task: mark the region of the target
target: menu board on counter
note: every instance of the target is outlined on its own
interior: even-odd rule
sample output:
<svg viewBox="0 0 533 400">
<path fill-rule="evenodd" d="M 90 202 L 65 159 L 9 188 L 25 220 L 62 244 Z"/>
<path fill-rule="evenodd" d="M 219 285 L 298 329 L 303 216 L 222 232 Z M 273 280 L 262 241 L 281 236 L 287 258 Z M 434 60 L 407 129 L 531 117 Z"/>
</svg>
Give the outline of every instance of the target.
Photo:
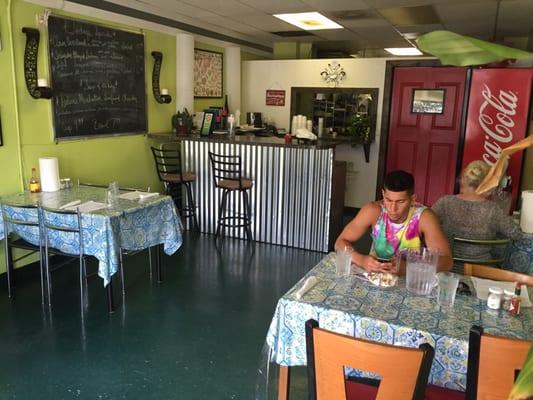
<svg viewBox="0 0 533 400">
<path fill-rule="evenodd" d="M 48 21 L 50 65 L 53 94 L 53 114 L 55 138 L 59 140 L 72 138 L 131 133 L 145 133 L 147 129 L 144 51 L 144 39 L 143 35 L 76 20 L 50 16 Z"/>
</svg>

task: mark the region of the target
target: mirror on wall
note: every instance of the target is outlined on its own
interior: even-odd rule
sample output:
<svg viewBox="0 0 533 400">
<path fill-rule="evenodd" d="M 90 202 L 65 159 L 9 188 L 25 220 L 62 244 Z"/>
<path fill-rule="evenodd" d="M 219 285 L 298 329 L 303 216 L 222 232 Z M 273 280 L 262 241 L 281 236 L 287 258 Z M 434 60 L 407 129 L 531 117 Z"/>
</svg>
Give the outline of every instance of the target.
<svg viewBox="0 0 533 400">
<path fill-rule="evenodd" d="M 378 88 L 331 88 L 309 87 L 293 87 L 291 90 L 291 116 L 301 114 L 312 120 L 313 125 L 313 129 L 315 133 L 319 123 L 319 118 L 322 118 L 323 129 L 325 133 L 330 133 L 335 132 L 341 135 L 349 134 L 348 127 L 355 113 L 361 113 L 372 117 L 374 127 L 377 113 L 378 95 Z"/>
</svg>

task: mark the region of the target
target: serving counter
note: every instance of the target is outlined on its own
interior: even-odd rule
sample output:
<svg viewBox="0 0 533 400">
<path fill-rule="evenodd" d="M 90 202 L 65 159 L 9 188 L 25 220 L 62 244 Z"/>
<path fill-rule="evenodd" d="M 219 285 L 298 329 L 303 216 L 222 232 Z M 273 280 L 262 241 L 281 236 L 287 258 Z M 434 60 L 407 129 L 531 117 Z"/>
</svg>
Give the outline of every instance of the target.
<svg viewBox="0 0 533 400">
<path fill-rule="evenodd" d="M 208 156 L 208 152 L 226 155 L 241 155 L 243 176 L 255 181 L 250 193 L 252 228 L 255 241 L 325 252 L 331 247 L 342 227 L 342 216 L 344 196 L 346 167 L 345 163 L 333 161 L 335 144 L 327 142 L 285 144 L 283 138 L 273 137 L 260 137 L 253 135 L 240 135 L 230 139 L 227 135 L 203 137 L 199 136 L 178 136 L 167 134 L 150 134 L 149 138 L 159 147 L 177 146 L 181 149 L 183 168 L 196 174 L 193 190 L 201 232 L 214 234 L 216 230 L 219 203 L 222 193 L 215 188 Z M 229 198 L 229 210 L 238 209 L 239 196 Z M 225 233 L 230 236 L 245 238 L 245 233 L 241 230 L 233 230 Z"/>
</svg>

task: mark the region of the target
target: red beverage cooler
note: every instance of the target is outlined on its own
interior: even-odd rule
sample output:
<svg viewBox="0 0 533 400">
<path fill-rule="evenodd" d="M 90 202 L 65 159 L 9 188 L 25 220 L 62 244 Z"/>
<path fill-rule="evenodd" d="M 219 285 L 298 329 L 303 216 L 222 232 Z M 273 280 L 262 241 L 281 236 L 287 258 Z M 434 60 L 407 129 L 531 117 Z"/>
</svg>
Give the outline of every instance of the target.
<svg viewBox="0 0 533 400">
<path fill-rule="evenodd" d="M 527 133 L 533 74 L 533 68 L 488 68 L 488 69 L 473 69 L 469 98 L 465 138 L 462 167 L 464 168 L 471 161 L 481 159 L 492 165 L 496 162 L 503 148 L 507 147 L 524 138 Z M 519 189 L 520 176 L 522 164 L 523 152 L 517 152 L 510 157 L 507 171 L 507 175 L 511 177 L 512 187 L 512 205 L 515 204 Z"/>
</svg>

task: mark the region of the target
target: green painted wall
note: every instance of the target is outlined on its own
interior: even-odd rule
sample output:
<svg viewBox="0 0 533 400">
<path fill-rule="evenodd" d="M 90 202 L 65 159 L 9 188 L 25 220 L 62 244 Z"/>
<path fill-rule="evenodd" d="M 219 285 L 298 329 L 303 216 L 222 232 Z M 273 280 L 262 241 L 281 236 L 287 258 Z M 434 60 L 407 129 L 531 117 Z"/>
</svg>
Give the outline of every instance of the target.
<svg viewBox="0 0 533 400">
<path fill-rule="evenodd" d="M 23 182 L 28 182 L 32 166 L 37 166 L 39 156 L 55 156 L 59 158 L 60 176 L 106 184 L 116 179 L 121 186 L 150 187 L 154 190 L 162 190 L 156 175 L 149 147 L 150 141 L 143 134 L 81 140 L 64 141 L 56 144 L 53 139 L 51 101 L 32 99 L 26 89 L 23 70 L 23 60 L 25 36 L 21 31 L 23 26 L 35 27 L 35 14 L 42 12 L 42 7 L 16 0 L 12 7 L 12 27 L 13 44 L 9 39 L 7 0 L 0 0 L 0 26 L 3 49 L 0 53 L 0 72 L 2 79 L 0 94 L 0 108 L 5 146 L 0 147 L 0 168 L 3 172 L 0 187 L 0 195 L 22 190 L 19 176 L 23 175 Z M 170 132 L 171 128 L 170 120 L 175 108 L 175 96 L 172 89 L 176 87 L 175 73 L 176 69 L 176 53 L 175 36 L 149 31 L 143 31 L 145 36 L 146 84 L 148 123 L 148 132 Z M 169 88 L 174 98 L 171 104 L 158 104 L 152 94 L 151 77 L 153 66 L 153 59 L 150 53 L 155 50 L 163 52 L 164 58 L 160 79 L 161 87 Z M 49 77 L 47 67 L 46 35 L 42 33 L 39 51 L 39 76 Z M 140 31 L 132 27 L 54 10 L 55 14 L 101 23 L 118 28 Z M 21 142 L 22 168 L 18 168 L 18 136 Z M 0 272 L 5 271 L 4 256 L 0 253 Z M 14 55 L 15 76 L 13 79 L 11 51 Z"/>
<path fill-rule="evenodd" d="M 313 58 L 313 46 L 311 42 L 275 42 L 273 49 L 273 59 L 309 59 Z"/>
</svg>

